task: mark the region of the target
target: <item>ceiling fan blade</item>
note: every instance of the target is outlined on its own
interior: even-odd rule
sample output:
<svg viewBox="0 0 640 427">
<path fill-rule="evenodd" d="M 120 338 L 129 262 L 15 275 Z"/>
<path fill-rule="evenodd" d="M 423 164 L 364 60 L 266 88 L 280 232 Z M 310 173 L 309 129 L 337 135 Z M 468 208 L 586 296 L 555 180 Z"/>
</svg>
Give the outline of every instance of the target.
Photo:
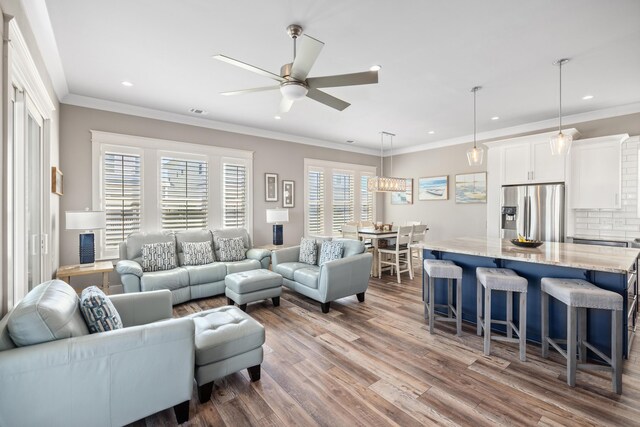
<svg viewBox="0 0 640 427">
<path fill-rule="evenodd" d="M 272 86 L 253 88 L 249 89 L 232 91 L 222 92 L 220 94 L 225 96 L 238 95 L 248 93 L 259 92 L 263 91 L 276 90 L 280 88 L 280 86 L 275 85 L 277 86 Z"/>
<path fill-rule="evenodd" d="M 319 90 L 310 87 L 306 96 L 312 99 L 337 110 L 342 111 L 348 107 L 350 103 L 339 99 Z"/>
<path fill-rule="evenodd" d="M 244 69 L 261 75 L 275 80 L 279 82 L 283 82 L 287 80 L 276 74 L 270 72 L 251 65 L 235 59 L 228 57 L 224 55 L 219 54 L 212 57 L 219 60 Z"/>
<path fill-rule="evenodd" d="M 286 98 L 282 97 L 282 99 L 279 108 L 279 113 L 285 113 L 289 112 L 294 102 L 293 100 L 290 100 Z"/>
<path fill-rule="evenodd" d="M 343 86 L 373 84 L 378 83 L 378 71 L 366 71 L 366 72 L 338 75 L 308 78 L 306 82 L 310 88 L 336 87 Z"/>
<path fill-rule="evenodd" d="M 296 54 L 291 71 L 291 77 L 299 81 L 304 81 L 307 77 L 312 67 L 320 53 L 325 43 L 304 34 L 301 39 L 302 43 Z"/>
</svg>

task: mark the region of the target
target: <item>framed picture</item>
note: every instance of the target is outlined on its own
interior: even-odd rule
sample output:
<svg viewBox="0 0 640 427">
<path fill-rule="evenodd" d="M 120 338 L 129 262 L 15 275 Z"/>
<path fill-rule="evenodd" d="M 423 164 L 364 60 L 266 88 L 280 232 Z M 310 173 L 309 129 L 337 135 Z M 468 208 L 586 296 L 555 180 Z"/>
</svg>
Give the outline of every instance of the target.
<svg viewBox="0 0 640 427">
<path fill-rule="evenodd" d="M 51 171 L 51 192 L 61 196 L 63 195 L 63 174 L 61 170 L 54 166 Z"/>
<path fill-rule="evenodd" d="M 486 171 L 481 173 L 477 173 L 456 175 L 455 191 L 456 199 L 456 203 L 468 204 L 471 203 L 487 203 Z"/>
<path fill-rule="evenodd" d="M 283 204 L 283 208 L 293 208 L 295 204 L 295 184 L 293 180 L 282 180 L 282 188 Z"/>
<path fill-rule="evenodd" d="M 391 204 L 402 205 L 413 204 L 413 179 L 409 177 L 406 181 L 406 188 L 405 192 L 391 192 Z"/>
<path fill-rule="evenodd" d="M 278 202 L 278 175 L 274 173 L 265 173 L 265 202 Z"/>
<path fill-rule="evenodd" d="M 442 176 L 419 178 L 419 187 L 418 200 L 424 201 L 433 200 L 448 200 L 448 175 Z"/>
</svg>

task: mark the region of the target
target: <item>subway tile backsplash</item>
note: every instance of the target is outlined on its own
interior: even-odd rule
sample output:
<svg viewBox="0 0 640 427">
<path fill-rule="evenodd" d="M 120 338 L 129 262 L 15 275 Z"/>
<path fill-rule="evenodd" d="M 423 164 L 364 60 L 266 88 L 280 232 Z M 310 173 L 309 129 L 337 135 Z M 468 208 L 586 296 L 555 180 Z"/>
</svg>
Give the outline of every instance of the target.
<svg viewBox="0 0 640 427">
<path fill-rule="evenodd" d="M 635 138 L 624 143 L 622 149 L 622 192 L 621 209 L 613 210 L 584 209 L 574 210 L 575 228 L 575 237 L 584 237 L 609 239 L 614 238 L 629 240 L 640 238 L 640 219 L 638 215 L 637 197 L 638 189 L 638 142 Z"/>
</svg>

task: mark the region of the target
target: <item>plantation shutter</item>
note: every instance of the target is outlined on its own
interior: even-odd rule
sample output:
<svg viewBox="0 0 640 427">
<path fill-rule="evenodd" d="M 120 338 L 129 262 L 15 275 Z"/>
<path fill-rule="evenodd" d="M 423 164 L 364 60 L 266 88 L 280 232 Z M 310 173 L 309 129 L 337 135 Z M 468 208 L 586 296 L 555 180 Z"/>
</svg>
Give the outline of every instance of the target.
<svg viewBox="0 0 640 427">
<path fill-rule="evenodd" d="M 354 202 L 355 198 L 354 189 L 354 177 L 352 173 L 334 171 L 332 183 L 333 203 L 332 207 L 333 213 L 332 229 L 333 233 L 339 233 L 343 224 L 354 220 Z"/>
<path fill-rule="evenodd" d="M 227 164 L 225 163 L 223 167 L 223 195 L 224 199 L 223 212 L 223 228 L 246 228 L 247 209 L 246 170 L 245 165 Z"/>
<path fill-rule="evenodd" d="M 104 246 L 107 250 L 117 250 L 119 242 L 126 239 L 129 234 L 140 230 L 141 222 L 141 159 L 139 155 L 108 153 L 104 153 L 103 174 L 104 207 L 106 219 L 105 239 Z"/>
<path fill-rule="evenodd" d="M 308 191 L 307 210 L 307 214 L 308 234 L 324 234 L 324 173 L 319 170 L 310 170 L 308 173 Z"/>
<path fill-rule="evenodd" d="M 185 160 L 167 157 L 161 157 L 161 211 L 162 229 L 169 230 L 204 229 L 208 227 L 208 165 L 206 161 L 192 160 Z"/>
<path fill-rule="evenodd" d="M 362 175 L 360 185 L 360 204 L 361 208 L 360 213 L 360 220 L 365 221 L 371 221 L 372 223 L 374 217 L 373 212 L 373 192 L 369 191 L 367 186 L 370 176 L 366 175 Z"/>
</svg>

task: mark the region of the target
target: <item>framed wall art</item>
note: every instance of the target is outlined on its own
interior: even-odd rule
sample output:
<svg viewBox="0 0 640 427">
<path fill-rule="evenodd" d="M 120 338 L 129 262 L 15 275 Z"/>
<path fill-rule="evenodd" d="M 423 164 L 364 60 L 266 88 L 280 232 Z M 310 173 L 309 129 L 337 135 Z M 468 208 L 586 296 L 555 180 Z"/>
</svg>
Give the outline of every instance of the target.
<svg viewBox="0 0 640 427">
<path fill-rule="evenodd" d="M 64 191 L 63 182 L 63 175 L 62 171 L 55 166 L 51 168 L 51 191 L 56 194 L 62 196 Z"/>
<path fill-rule="evenodd" d="M 487 203 L 486 171 L 481 173 L 461 174 L 456 176 L 455 191 L 456 199 L 456 203 L 466 204 L 473 203 Z"/>
<path fill-rule="evenodd" d="M 398 205 L 404 205 L 413 204 L 413 179 L 409 177 L 406 181 L 406 190 L 403 192 L 391 192 L 391 204 Z"/>
<path fill-rule="evenodd" d="M 265 202 L 278 202 L 278 175 L 274 173 L 265 173 Z"/>
<path fill-rule="evenodd" d="M 293 180 L 286 180 L 282 179 L 282 190 L 283 204 L 283 208 L 293 208 L 295 205 L 295 184 Z"/>
<path fill-rule="evenodd" d="M 418 183 L 418 200 L 422 201 L 435 200 L 448 200 L 448 175 L 440 176 L 419 178 Z"/>
</svg>

